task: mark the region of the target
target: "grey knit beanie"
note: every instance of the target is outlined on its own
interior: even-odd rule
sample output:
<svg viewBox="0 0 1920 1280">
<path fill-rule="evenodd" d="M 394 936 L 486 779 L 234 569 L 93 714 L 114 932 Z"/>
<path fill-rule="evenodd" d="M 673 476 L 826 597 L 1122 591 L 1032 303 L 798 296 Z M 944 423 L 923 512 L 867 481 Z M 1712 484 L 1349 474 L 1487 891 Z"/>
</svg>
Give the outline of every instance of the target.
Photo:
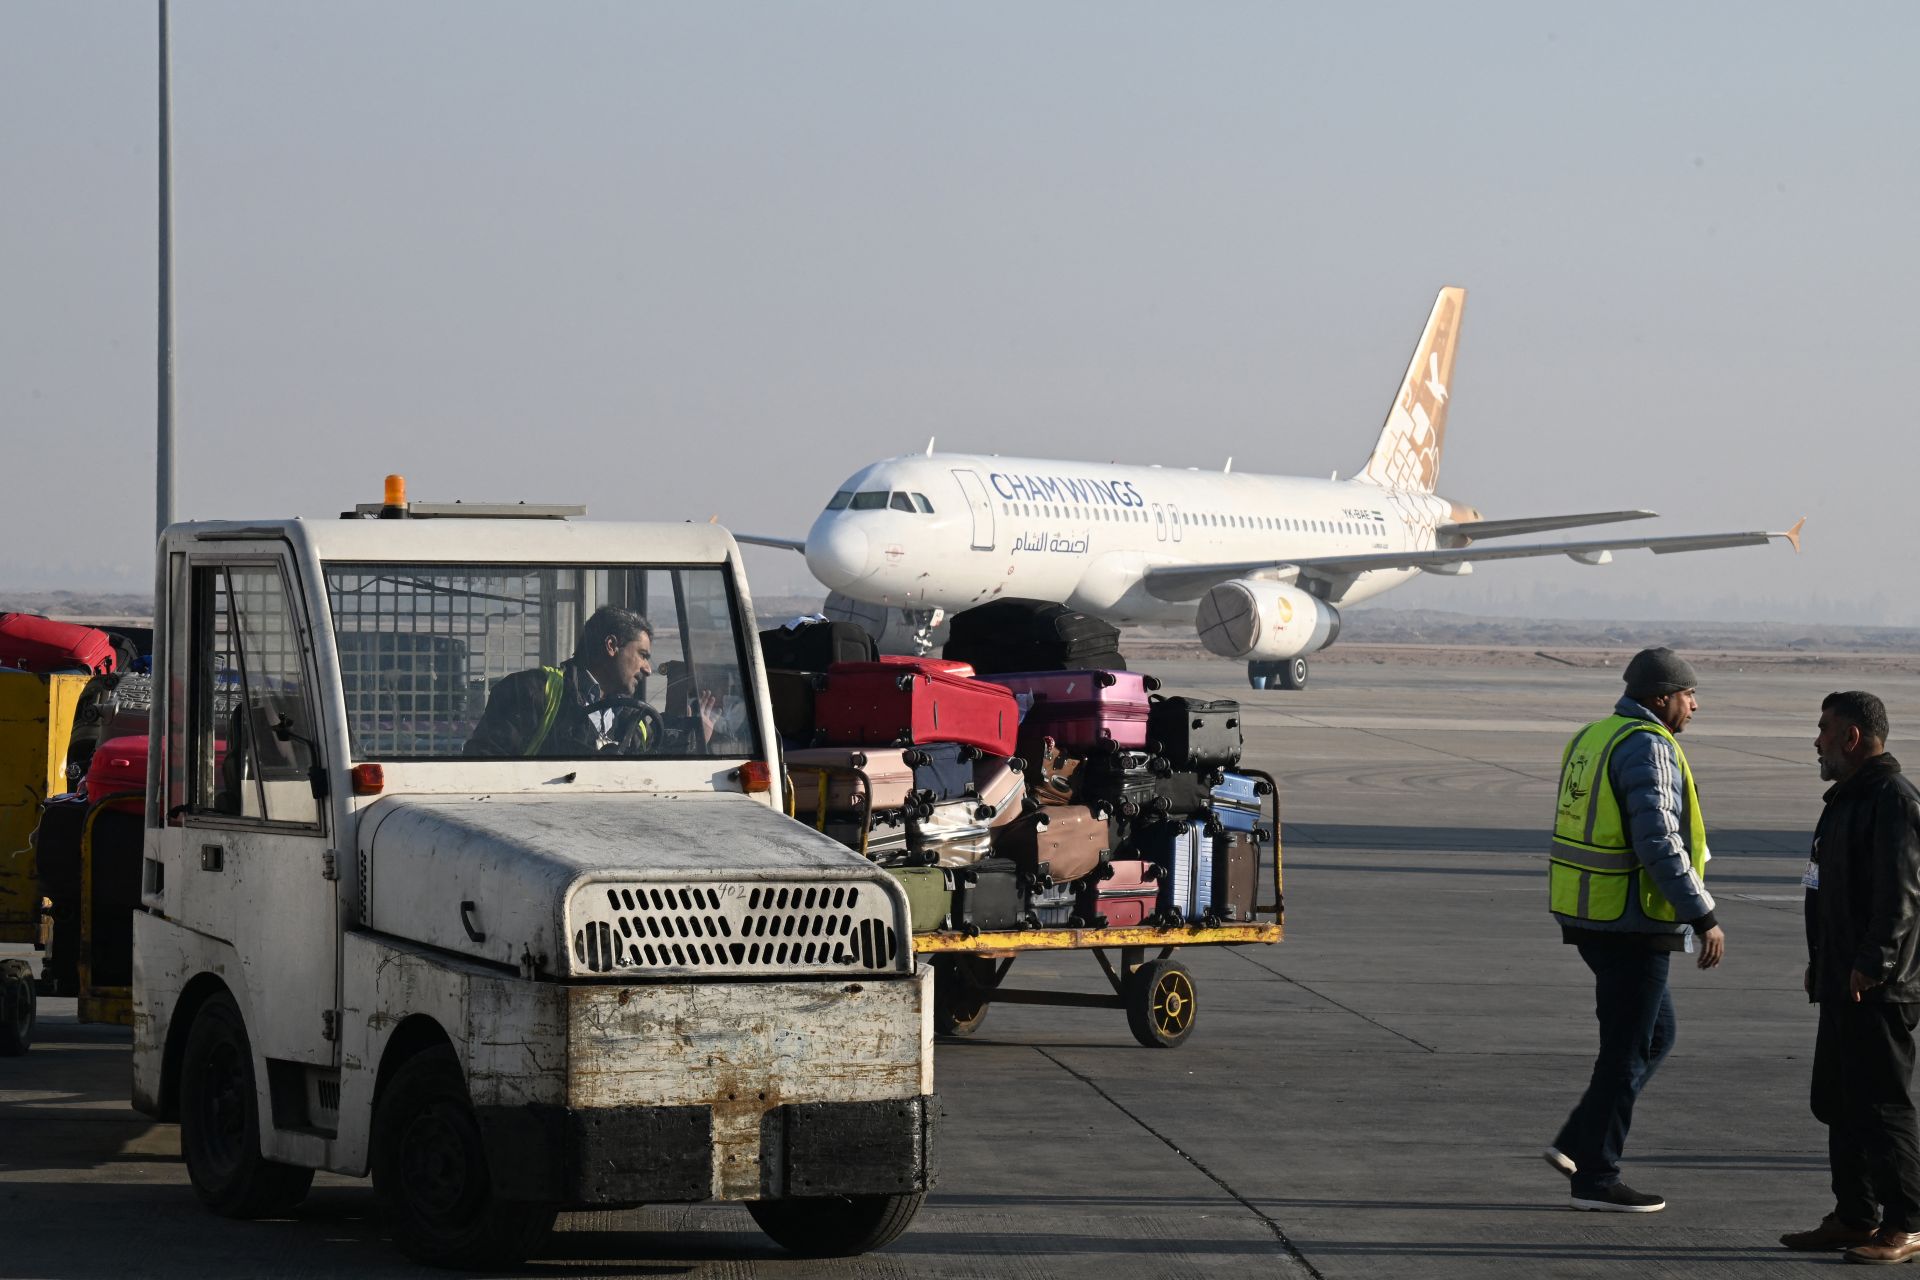
<svg viewBox="0 0 1920 1280">
<path fill-rule="evenodd" d="M 1692 666 L 1669 648 L 1660 647 L 1641 650 L 1628 663 L 1623 674 L 1627 695 L 1634 697 L 1654 697 L 1697 687 L 1697 679 Z"/>
</svg>

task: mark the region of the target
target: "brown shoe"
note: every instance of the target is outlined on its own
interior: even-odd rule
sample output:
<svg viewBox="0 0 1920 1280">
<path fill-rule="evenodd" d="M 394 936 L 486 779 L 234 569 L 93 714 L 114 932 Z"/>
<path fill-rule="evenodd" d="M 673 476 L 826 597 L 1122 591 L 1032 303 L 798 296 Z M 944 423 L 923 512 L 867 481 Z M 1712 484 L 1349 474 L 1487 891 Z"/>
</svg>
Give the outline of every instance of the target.
<svg viewBox="0 0 1920 1280">
<path fill-rule="evenodd" d="M 1814 1229 L 1784 1234 L 1779 1238 L 1782 1245 L 1790 1250 L 1803 1251 L 1825 1251 L 1842 1249 L 1873 1243 L 1878 1228 L 1877 1224 L 1853 1225 L 1830 1213 Z"/>
<path fill-rule="evenodd" d="M 1844 1255 L 1847 1262 L 1871 1264 L 1892 1264 L 1909 1262 L 1920 1253 L 1920 1232 L 1902 1232 L 1883 1227 L 1875 1231 L 1872 1242 L 1847 1249 Z"/>
</svg>

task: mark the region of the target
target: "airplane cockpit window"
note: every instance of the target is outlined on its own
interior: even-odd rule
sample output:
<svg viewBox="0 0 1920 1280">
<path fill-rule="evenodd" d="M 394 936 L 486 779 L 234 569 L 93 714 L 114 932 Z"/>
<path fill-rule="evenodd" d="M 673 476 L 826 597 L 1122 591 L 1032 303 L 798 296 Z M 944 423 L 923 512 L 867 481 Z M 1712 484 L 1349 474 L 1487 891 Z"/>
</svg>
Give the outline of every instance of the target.
<svg viewBox="0 0 1920 1280">
<path fill-rule="evenodd" d="M 915 510 L 910 495 L 902 491 L 892 493 L 889 503 L 891 509 L 912 514 Z"/>
<path fill-rule="evenodd" d="M 831 511 L 843 510 L 848 507 L 854 496 L 851 491 L 837 491 L 827 505 L 826 510 Z"/>
<path fill-rule="evenodd" d="M 934 507 L 925 495 L 916 492 L 911 495 L 913 503 L 921 513 L 934 514 Z"/>
<path fill-rule="evenodd" d="M 886 491 L 865 491 L 854 494 L 850 505 L 852 510 L 876 510 L 883 509 L 887 506 L 889 495 Z"/>
</svg>

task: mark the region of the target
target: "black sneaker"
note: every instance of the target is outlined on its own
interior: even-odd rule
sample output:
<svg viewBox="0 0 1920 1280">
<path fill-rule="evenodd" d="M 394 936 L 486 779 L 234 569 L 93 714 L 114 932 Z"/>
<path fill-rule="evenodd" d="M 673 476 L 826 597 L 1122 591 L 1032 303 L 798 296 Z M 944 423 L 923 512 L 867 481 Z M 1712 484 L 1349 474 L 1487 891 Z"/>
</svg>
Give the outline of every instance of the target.
<svg viewBox="0 0 1920 1280">
<path fill-rule="evenodd" d="M 1656 1195 L 1636 1192 L 1623 1183 L 1616 1183 L 1584 1195 L 1576 1192 L 1571 1198 L 1571 1206 L 1577 1210 L 1632 1213 L 1650 1213 L 1662 1211 L 1666 1206 L 1664 1199 Z"/>
</svg>

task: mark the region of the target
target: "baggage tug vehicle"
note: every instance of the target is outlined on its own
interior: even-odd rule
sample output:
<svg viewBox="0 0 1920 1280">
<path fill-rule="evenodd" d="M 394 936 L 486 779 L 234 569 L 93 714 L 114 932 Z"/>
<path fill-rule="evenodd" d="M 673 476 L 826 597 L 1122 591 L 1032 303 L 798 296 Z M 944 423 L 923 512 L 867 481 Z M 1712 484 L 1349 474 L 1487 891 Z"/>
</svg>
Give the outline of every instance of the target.
<svg viewBox="0 0 1920 1280">
<path fill-rule="evenodd" d="M 134 1105 L 179 1124 L 193 1187 L 215 1213 L 244 1218 L 282 1212 L 304 1196 L 316 1169 L 372 1178 L 402 1250 L 432 1264 L 497 1267 L 529 1256 L 561 1208 L 715 1199 L 743 1201 L 769 1236 L 796 1253 L 842 1256 L 881 1246 L 907 1227 L 932 1180 L 932 972 L 915 960 L 905 893 L 881 867 L 783 815 L 786 804 L 750 601 L 733 537 L 715 526 L 588 524 L 530 507 L 409 507 L 391 488 L 383 519 L 181 523 L 162 535 L 156 585 L 155 679 L 142 892 L 134 940 Z M 560 667 L 585 620 L 603 604 L 644 613 L 652 622 L 652 665 L 678 674 L 594 710 L 602 719 L 654 715 L 650 754 L 478 758 L 464 751 L 495 682 L 517 670 Z"/>
</svg>

